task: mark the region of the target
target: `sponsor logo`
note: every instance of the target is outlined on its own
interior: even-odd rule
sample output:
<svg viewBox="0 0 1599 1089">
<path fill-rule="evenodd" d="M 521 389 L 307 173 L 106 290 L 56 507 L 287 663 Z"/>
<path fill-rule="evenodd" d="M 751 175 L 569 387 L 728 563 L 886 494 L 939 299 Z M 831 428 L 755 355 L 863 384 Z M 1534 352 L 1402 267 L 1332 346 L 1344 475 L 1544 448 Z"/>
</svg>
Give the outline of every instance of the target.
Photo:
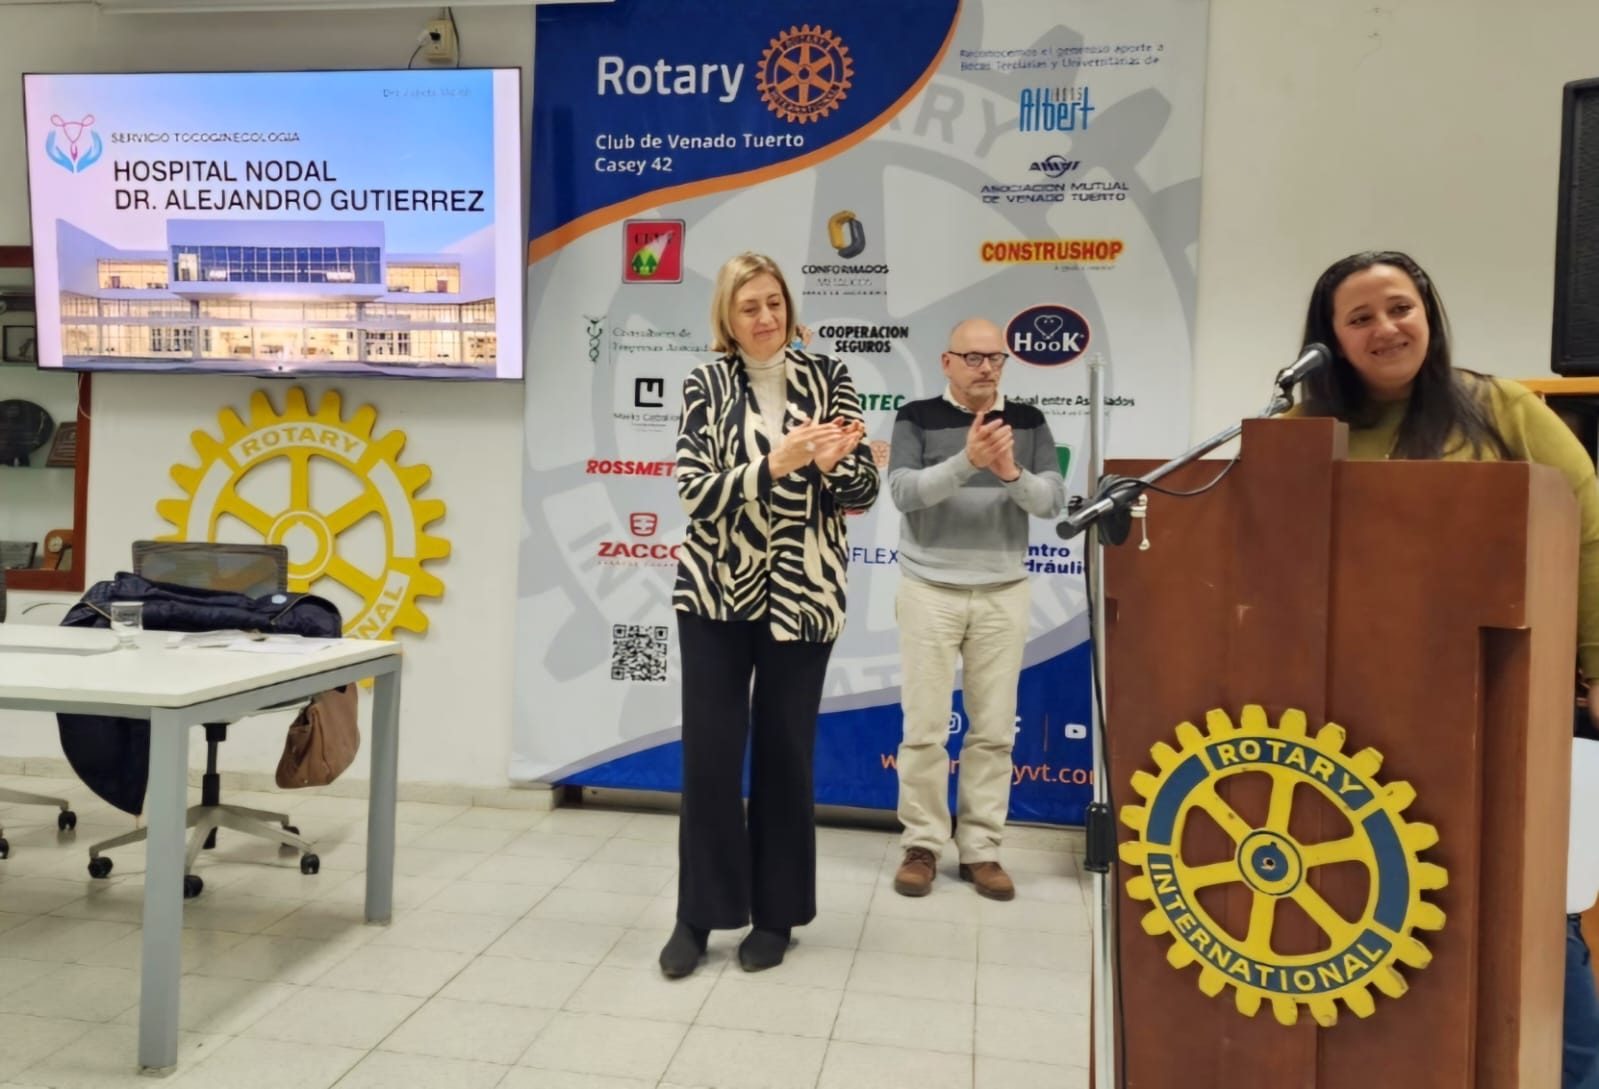
<svg viewBox="0 0 1599 1089">
<path fill-rule="evenodd" d="M 886 279 L 890 267 L 885 264 L 856 266 L 837 264 L 805 264 L 800 270 L 807 278 L 804 295 L 816 297 L 867 296 L 886 296 Z"/>
<path fill-rule="evenodd" d="M 1071 363 L 1080 357 L 1087 349 L 1091 336 L 1088 323 L 1077 311 L 1055 304 L 1043 304 L 1031 307 L 1014 316 L 1006 327 L 1006 342 L 1012 355 L 1022 362 L 1036 366 L 1051 367 Z"/>
<path fill-rule="evenodd" d="M 675 471 L 675 460 L 654 461 L 589 459 L 586 463 L 585 471 L 587 475 L 608 475 L 631 476 L 672 477 Z"/>
<path fill-rule="evenodd" d="M 1007 396 L 1007 401 L 1031 405 L 1052 416 L 1083 416 L 1091 406 L 1091 399 L 1085 394 L 1061 394 L 1055 395 L 1019 394 Z M 1116 395 L 1105 398 L 1105 405 L 1112 408 L 1135 407 L 1136 399 L 1130 396 Z"/>
<path fill-rule="evenodd" d="M 1091 181 L 1089 182 L 1073 182 L 1070 186 L 1070 194 L 1073 201 L 1088 202 L 1123 201 L 1128 200 L 1129 188 L 1125 182 L 1117 181 Z"/>
<path fill-rule="evenodd" d="M 827 220 L 825 231 L 827 245 L 847 263 L 820 263 L 803 265 L 801 271 L 807 278 L 805 294 L 813 296 L 845 296 L 886 295 L 886 278 L 890 270 L 887 264 L 853 264 L 854 260 L 865 252 L 868 243 L 865 228 L 855 213 L 845 210 L 836 213 Z"/>
<path fill-rule="evenodd" d="M 852 259 L 860 255 L 866 244 L 865 230 L 856 214 L 847 210 L 836 213 L 828 220 L 827 229 L 829 243 L 841 258 Z"/>
<path fill-rule="evenodd" d="M 625 425 L 637 434 L 663 434 L 674 431 L 681 417 L 681 411 L 667 407 L 665 403 L 665 379 L 649 376 L 621 380 L 612 417 L 617 423 Z"/>
<path fill-rule="evenodd" d="M 646 541 L 656 535 L 659 528 L 659 516 L 651 512 L 634 512 L 629 515 L 628 527 L 634 541 L 604 540 L 597 542 L 596 557 L 602 564 L 610 566 L 669 566 L 677 561 L 681 545 Z"/>
<path fill-rule="evenodd" d="M 597 365 L 603 360 L 613 362 L 620 356 L 642 353 L 677 353 L 685 355 L 699 355 L 712 353 L 712 349 L 708 342 L 696 342 L 694 333 L 687 328 L 673 329 L 629 328 L 622 324 L 610 325 L 608 314 L 593 315 L 582 314 L 587 357 L 591 365 Z"/>
<path fill-rule="evenodd" d="M 1113 265 L 1123 253 L 1126 244 L 1120 239 L 1051 239 L 1047 240 L 985 240 L 980 246 L 980 259 L 986 263 L 1048 263 L 1068 265 Z"/>
<path fill-rule="evenodd" d="M 862 546 L 852 546 L 849 550 L 849 559 L 852 564 L 869 565 L 897 565 L 898 549 L 880 547 L 870 548 Z"/>
<path fill-rule="evenodd" d="M 681 283 L 683 279 L 683 255 L 685 220 L 648 219 L 626 221 L 623 228 L 624 244 L 622 283 L 633 284 Z"/>
<path fill-rule="evenodd" d="M 1056 448 L 1058 468 L 1063 479 L 1069 479 L 1072 456 L 1072 447 L 1058 444 Z"/>
<path fill-rule="evenodd" d="M 1029 168 L 1030 172 L 1041 173 L 1050 178 L 1057 179 L 1078 170 L 1081 164 L 1079 160 L 1069 160 L 1060 154 L 1053 154 L 1045 158 L 1032 162 Z"/>
<path fill-rule="evenodd" d="M 1040 182 L 1042 183 L 985 184 L 979 193 L 984 204 L 1055 204 L 1064 203 L 1067 197 L 1067 185 L 1061 182 Z"/>
<path fill-rule="evenodd" d="M 677 562 L 681 546 L 677 544 L 624 542 L 611 540 L 598 542 L 596 556 L 602 563 L 612 566 L 669 566 Z"/>
<path fill-rule="evenodd" d="M 787 122 L 802 124 L 818 121 L 834 111 L 845 98 L 854 74 L 853 61 L 849 49 L 838 36 L 821 27 L 808 25 L 793 27 L 771 39 L 756 70 L 757 88 L 768 109 Z"/>
<path fill-rule="evenodd" d="M 1070 546 L 1046 544 L 1029 545 L 1024 565 L 1029 574 L 1052 575 L 1083 576 L 1085 570 L 1083 562 L 1074 556 Z"/>
<path fill-rule="evenodd" d="M 859 354 L 887 354 L 893 350 L 894 342 L 907 340 L 909 333 L 908 326 L 878 325 L 821 325 L 816 331 L 816 336 L 833 342 L 833 350 L 840 353 Z"/>
<path fill-rule="evenodd" d="M 1022 132 L 1041 132 L 1058 133 L 1085 130 L 1090 127 L 1090 115 L 1098 109 L 1091 101 L 1089 86 L 1035 87 L 1023 89 L 1019 97 L 1018 129 Z"/>
<path fill-rule="evenodd" d="M 67 119 L 57 114 L 51 114 L 51 130 L 45 138 L 45 150 L 47 157 L 67 171 L 76 174 L 82 172 L 99 161 L 103 154 L 103 139 L 93 128 L 96 119 L 92 113 L 75 120 Z"/>
<path fill-rule="evenodd" d="M 862 411 L 897 411 L 909 399 L 907 395 L 894 393 L 868 392 L 857 394 Z"/>
<path fill-rule="evenodd" d="M 663 408 L 666 384 L 664 378 L 654 377 L 637 377 L 633 383 L 633 405 L 638 408 Z"/>
</svg>

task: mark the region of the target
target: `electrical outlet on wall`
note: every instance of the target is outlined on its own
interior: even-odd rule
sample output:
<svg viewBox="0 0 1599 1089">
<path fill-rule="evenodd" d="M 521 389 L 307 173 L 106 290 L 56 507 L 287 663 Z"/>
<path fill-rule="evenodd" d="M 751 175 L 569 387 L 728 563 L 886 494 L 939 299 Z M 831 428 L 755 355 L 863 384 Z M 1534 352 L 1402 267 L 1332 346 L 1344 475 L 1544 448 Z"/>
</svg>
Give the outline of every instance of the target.
<svg viewBox="0 0 1599 1089">
<path fill-rule="evenodd" d="M 458 45 L 452 22 L 448 19 L 433 19 L 424 26 L 422 56 L 426 61 L 450 64 L 458 61 Z"/>
</svg>

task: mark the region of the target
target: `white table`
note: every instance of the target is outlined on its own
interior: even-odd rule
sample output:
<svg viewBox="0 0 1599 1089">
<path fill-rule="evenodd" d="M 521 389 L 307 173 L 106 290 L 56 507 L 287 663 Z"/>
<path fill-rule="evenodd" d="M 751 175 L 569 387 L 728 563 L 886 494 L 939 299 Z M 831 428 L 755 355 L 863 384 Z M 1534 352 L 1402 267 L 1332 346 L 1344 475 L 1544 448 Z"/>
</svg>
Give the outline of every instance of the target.
<svg viewBox="0 0 1599 1089">
<path fill-rule="evenodd" d="M 365 914 L 368 923 L 386 924 L 391 917 L 401 654 L 394 642 L 345 639 L 306 654 L 258 654 L 222 649 L 169 649 L 164 632 L 144 632 L 137 648 L 119 649 L 109 630 L 0 624 L 0 708 L 110 715 L 149 720 L 151 745 L 145 811 L 148 834 L 143 920 L 138 1064 L 144 1073 L 168 1073 L 175 1067 L 177 1055 L 189 728 L 209 722 L 229 722 L 270 707 L 370 677 L 374 679 L 371 736 Z"/>
</svg>

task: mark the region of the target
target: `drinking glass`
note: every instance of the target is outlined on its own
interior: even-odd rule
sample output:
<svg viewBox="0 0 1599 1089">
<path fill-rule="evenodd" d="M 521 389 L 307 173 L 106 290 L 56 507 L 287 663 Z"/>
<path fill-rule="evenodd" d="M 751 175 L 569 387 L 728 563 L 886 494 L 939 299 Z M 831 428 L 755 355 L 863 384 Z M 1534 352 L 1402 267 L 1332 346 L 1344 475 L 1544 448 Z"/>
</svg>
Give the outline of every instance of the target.
<svg viewBox="0 0 1599 1089">
<path fill-rule="evenodd" d="M 142 630 L 142 602 L 113 602 L 110 606 L 110 625 L 121 648 L 132 648 L 136 645 L 138 633 Z"/>
</svg>

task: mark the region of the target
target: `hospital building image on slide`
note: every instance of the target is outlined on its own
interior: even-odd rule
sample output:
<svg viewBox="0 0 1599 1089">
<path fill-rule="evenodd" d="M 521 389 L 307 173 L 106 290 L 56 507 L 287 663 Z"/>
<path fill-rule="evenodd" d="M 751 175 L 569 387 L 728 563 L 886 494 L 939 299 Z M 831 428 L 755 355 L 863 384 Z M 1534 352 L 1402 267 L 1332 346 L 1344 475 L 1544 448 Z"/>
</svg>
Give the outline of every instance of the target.
<svg viewBox="0 0 1599 1089">
<path fill-rule="evenodd" d="M 165 250 L 118 250 L 66 221 L 57 221 L 62 343 L 64 363 L 127 361 L 129 368 L 182 370 L 188 364 L 214 369 L 233 362 L 257 371 L 265 364 L 287 371 L 458 373 L 465 368 L 494 372 L 497 352 L 493 227 L 476 231 L 442 253 L 425 255 L 387 253 L 383 221 L 171 220 Z"/>
</svg>

